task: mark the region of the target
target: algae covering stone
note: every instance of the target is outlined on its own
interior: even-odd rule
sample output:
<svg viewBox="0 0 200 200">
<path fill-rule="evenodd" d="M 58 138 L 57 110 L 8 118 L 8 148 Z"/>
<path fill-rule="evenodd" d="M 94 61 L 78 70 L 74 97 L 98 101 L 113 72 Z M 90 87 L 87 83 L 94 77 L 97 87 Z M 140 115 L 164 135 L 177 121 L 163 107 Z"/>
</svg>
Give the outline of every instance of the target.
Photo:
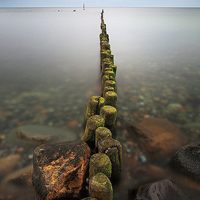
<svg viewBox="0 0 200 200">
<path fill-rule="evenodd" d="M 79 140 L 75 141 L 57 143 L 45 144 L 39 146 L 34 150 L 33 161 L 33 165 L 34 169 L 33 174 L 33 184 L 38 200 L 50 200 L 63 198 L 70 199 L 75 199 L 80 198 L 83 191 L 86 176 L 86 172 L 88 168 L 89 161 L 91 154 L 90 148 L 88 146 L 84 141 Z"/>
<path fill-rule="evenodd" d="M 109 178 L 111 178 L 112 168 L 112 164 L 109 157 L 106 154 L 102 153 L 96 153 L 98 154 L 93 154 L 90 159 L 89 168 L 89 178 L 91 178 L 93 176 L 98 173 L 102 173 L 104 174 Z"/>
<path fill-rule="evenodd" d="M 109 179 L 105 174 L 101 173 L 98 173 L 90 179 L 89 184 L 89 193 L 90 197 L 97 198 L 99 200 L 112 200 L 113 198 L 113 190 L 112 185 Z"/>
<path fill-rule="evenodd" d="M 104 127 L 105 121 L 100 115 L 95 115 L 93 116 L 92 116 L 88 119 L 85 130 L 84 134 L 83 139 L 90 147 L 90 148 L 94 148 L 95 146 L 95 132 L 98 127 Z"/>
</svg>

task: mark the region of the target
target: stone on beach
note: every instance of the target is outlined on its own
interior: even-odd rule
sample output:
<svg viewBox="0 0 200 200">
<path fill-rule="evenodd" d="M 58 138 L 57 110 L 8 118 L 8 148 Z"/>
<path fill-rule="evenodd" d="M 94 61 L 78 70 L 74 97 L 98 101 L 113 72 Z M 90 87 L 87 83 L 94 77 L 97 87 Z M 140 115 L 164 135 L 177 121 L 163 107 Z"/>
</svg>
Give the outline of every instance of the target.
<svg viewBox="0 0 200 200">
<path fill-rule="evenodd" d="M 64 198 L 73 199 L 80 198 L 84 187 L 89 161 L 91 155 L 91 151 L 87 144 L 84 141 L 78 140 L 77 141 L 73 141 L 57 143 L 45 144 L 39 146 L 34 150 L 33 163 L 34 170 L 33 173 L 33 185 L 35 189 L 38 199 L 48 200 L 55 199 Z"/>
<path fill-rule="evenodd" d="M 147 118 L 149 119 L 144 119 L 138 122 L 131 125 L 130 128 L 130 132 L 133 133 L 134 139 L 139 142 L 138 143 L 141 150 L 147 155 L 149 160 L 154 161 L 158 161 L 166 159 L 173 155 L 178 149 L 187 143 L 187 139 L 185 135 L 171 122 L 165 119 L 153 118 Z"/>
</svg>

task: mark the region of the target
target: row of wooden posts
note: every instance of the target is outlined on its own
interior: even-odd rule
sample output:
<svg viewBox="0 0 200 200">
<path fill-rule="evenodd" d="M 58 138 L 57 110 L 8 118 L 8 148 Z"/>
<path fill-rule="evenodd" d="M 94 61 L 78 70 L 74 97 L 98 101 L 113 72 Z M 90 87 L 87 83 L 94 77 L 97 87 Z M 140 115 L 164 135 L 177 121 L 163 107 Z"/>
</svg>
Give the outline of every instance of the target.
<svg viewBox="0 0 200 200">
<path fill-rule="evenodd" d="M 89 168 L 89 197 L 84 199 L 87 199 L 109 200 L 113 199 L 113 190 L 112 183 L 119 180 L 120 178 L 122 167 L 122 147 L 119 141 L 116 140 L 112 137 L 117 117 L 117 103 L 118 97 L 116 91 L 116 80 L 115 80 L 117 68 L 114 64 L 114 57 L 111 52 L 109 41 L 109 35 L 107 34 L 106 25 L 103 16 L 104 12 L 102 9 L 101 16 L 101 28 L 102 32 L 100 35 L 100 51 L 101 59 L 100 63 L 101 69 L 101 96 L 92 96 L 89 100 L 85 116 L 85 120 L 86 124 L 85 131 L 82 139 L 89 145 L 91 149 L 93 154 L 90 159 Z"/>
</svg>

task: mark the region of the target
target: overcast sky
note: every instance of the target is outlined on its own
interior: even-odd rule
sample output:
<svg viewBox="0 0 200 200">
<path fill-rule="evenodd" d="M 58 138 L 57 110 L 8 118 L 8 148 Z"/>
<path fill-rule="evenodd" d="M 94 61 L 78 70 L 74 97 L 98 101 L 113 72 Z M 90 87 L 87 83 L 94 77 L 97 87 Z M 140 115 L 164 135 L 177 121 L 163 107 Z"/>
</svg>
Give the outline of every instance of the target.
<svg viewBox="0 0 200 200">
<path fill-rule="evenodd" d="M 85 3 L 86 7 L 200 7 L 200 0 L 0 0 L 0 7 L 82 7 L 83 3 Z"/>
</svg>

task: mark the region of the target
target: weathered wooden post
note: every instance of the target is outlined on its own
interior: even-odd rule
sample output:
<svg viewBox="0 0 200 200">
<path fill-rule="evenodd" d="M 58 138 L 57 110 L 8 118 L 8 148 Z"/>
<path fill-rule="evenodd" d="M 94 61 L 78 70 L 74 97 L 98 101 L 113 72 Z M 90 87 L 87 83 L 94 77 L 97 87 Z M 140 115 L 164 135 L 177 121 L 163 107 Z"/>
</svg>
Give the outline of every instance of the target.
<svg viewBox="0 0 200 200">
<path fill-rule="evenodd" d="M 98 173 L 90 179 L 89 184 L 89 193 L 90 197 L 93 197 L 98 199 L 99 200 L 112 200 L 113 198 L 113 190 L 112 185 L 109 179 L 105 174 L 101 173 Z"/>
<path fill-rule="evenodd" d="M 83 138 L 83 142 L 84 141 L 88 144 L 91 149 L 94 149 L 95 145 L 95 132 L 98 127 L 104 127 L 105 121 L 103 117 L 99 115 L 94 115 L 90 117 L 87 121 L 85 130 Z"/>
<path fill-rule="evenodd" d="M 103 97 L 99 96 L 92 96 L 89 101 L 88 104 L 85 116 L 85 123 L 91 116 L 95 115 L 99 115 L 101 107 L 103 107 L 105 104 L 105 99 Z"/>
</svg>

